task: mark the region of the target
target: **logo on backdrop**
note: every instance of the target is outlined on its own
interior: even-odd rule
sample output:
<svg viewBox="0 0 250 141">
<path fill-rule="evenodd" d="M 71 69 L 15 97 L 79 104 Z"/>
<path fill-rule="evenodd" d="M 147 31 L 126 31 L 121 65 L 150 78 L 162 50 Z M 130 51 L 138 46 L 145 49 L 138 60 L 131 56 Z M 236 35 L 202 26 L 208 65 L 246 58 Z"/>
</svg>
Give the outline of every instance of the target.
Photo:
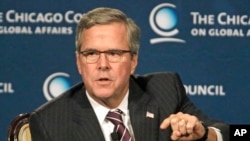
<svg viewBox="0 0 250 141">
<path fill-rule="evenodd" d="M 172 42 L 185 43 L 185 41 L 181 39 L 173 37 L 176 36 L 179 32 L 179 31 L 176 27 L 178 20 L 177 14 L 175 10 L 176 6 L 172 4 L 168 3 L 162 3 L 153 8 L 150 14 L 149 18 L 149 22 L 151 27 L 154 32 L 160 36 L 156 38 L 150 39 L 150 43 L 153 44 L 164 42 Z"/>
<path fill-rule="evenodd" d="M 56 72 L 58 73 L 54 73 L 47 77 L 43 85 L 43 92 L 45 97 L 48 101 L 53 99 L 54 98 L 58 96 L 70 88 L 70 83 L 68 79 L 70 76 L 69 74 L 61 72 Z"/>
</svg>

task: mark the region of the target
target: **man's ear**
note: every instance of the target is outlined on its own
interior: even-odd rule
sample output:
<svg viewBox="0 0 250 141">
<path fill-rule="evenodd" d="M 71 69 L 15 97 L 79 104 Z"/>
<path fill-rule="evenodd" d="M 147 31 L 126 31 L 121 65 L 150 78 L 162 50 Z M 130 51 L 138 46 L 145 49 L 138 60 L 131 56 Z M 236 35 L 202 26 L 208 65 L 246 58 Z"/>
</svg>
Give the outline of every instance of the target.
<svg viewBox="0 0 250 141">
<path fill-rule="evenodd" d="M 132 58 L 131 67 L 131 73 L 132 75 L 135 71 L 138 63 L 138 55 L 134 54 L 132 57 L 134 58 Z"/>
<path fill-rule="evenodd" d="M 75 50 L 76 63 L 79 75 L 80 74 L 82 74 L 81 69 L 81 62 L 79 53 L 76 51 Z"/>
</svg>

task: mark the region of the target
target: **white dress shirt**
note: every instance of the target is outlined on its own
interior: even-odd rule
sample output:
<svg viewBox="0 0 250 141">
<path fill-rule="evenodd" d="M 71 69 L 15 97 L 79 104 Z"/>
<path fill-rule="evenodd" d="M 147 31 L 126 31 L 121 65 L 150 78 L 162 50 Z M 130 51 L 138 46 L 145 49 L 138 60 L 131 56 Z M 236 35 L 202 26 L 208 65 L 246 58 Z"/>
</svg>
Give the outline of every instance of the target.
<svg viewBox="0 0 250 141">
<path fill-rule="evenodd" d="M 96 102 L 86 91 L 87 95 L 88 100 L 89 99 L 91 106 L 92 106 L 97 117 L 103 133 L 105 138 L 105 141 L 112 141 L 111 134 L 114 130 L 114 124 L 105 118 L 109 111 L 114 111 L 115 109 L 109 109 Z M 131 123 L 130 120 L 129 112 L 128 107 L 128 92 L 127 92 L 124 98 L 120 104 L 116 109 L 119 109 L 123 112 L 122 117 L 124 124 L 126 127 L 128 129 L 133 141 L 135 140 L 134 137 L 134 136 Z"/>
<path fill-rule="evenodd" d="M 89 100 L 92 107 L 97 117 L 106 141 L 112 141 L 111 134 L 114 130 L 114 126 L 113 123 L 106 119 L 105 120 L 106 116 L 110 110 L 112 111 L 116 110 L 114 109 L 109 109 L 103 106 L 97 102 L 90 96 L 89 96 L 88 92 L 86 92 L 88 100 Z M 127 92 L 124 98 L 120 104 L 116 109 L 120 109 L 123 112 L 122 116 L 124 124 L 126 127 L 128 129 L 133 141 L 135 141 L 134 135 L 131 124 L 130 119 L 128 107 L 128 98 L 129 92 Z M 209 127 L 209 128 L 213 128 L 215 130 L 217 137 L 217 141 L 223 141 L 221 133 L 219 129 L 213 127 Z"/>
</svg>

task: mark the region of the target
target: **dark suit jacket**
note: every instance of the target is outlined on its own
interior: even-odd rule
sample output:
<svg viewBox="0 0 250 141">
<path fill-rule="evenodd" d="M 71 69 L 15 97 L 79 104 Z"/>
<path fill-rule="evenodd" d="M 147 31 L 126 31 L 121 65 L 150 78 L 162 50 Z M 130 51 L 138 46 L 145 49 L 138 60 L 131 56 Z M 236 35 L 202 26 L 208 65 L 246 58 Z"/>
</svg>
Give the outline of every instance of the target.
<svg viewBox="0 0 250 141">
<path fill-rule="evenodd" d="M 196 108 L 186 95 L 184 88 L 177 74 L 173 73 L 155 73 L 142 76 L 136 75 L 131 76 L 129 92 L 129 102 L 128 106 L 130 113 L 130 117 L 136 141 L 170 141 L 171 128 L 163 131 L 159 129 L 160 123 L 168 116 L 179 111 L 195 115 L 206 124 L 220 129 L 223 135 L 224 140 L 228 140 L 229 132 L 229 126 L 221 122 L 208 119 L 201 111 Z M 85 94 L 85 88 L 83 83 L 79 83 L 71 89 L 62 95 L 40 107 L 31 114 L 30 121 L 30 127 L 33 141 L 104 141 L 104 137 L 96 116 Z M 154 117 L 146 117 L 147 112 L 154 114 Z"/>
</svg>

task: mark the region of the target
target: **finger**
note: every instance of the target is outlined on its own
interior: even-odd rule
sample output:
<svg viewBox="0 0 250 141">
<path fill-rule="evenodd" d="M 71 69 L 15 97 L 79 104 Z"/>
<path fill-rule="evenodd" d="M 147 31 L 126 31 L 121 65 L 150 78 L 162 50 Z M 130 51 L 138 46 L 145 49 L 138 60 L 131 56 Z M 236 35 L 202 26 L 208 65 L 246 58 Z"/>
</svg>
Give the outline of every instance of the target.
<svg viewBox="0 0 250 141">
<path fill-rule="evenodd" d="M 189 121 L 186 126 L 186 130 L 188 134 L 192 134 L 194 130 L 195 125 L 196 124 L 191 121 Z"/>
<path fill-rule="evenodd" d="M 173 118 L 174 120 L 176 118 L 176 114 L 171 114 L 168 118 L 164 119 L 160 126 L 161 129 L 165 129 L 169 127 L 172 123 L 171 123 Z M 175 120 L 174 121 L 175 123 Z"/>
<path fill-rule="evenodd" d="M 196 117 L 192 116 L 191 116 L 188 121 L 186 125 L 186 130 L 187 134 L 192 134 L 194 131 L 194 129 L 197 124 L 197 122 L 199 122 Z"/>
<path fill-rule="evenodd" d="M 171 140 L 179 140 L 181 137 L 181 135 L 179 131 L 173 131 L 171 135 Z"/>
<path fill-rule="evenodd" d="M 168 118 L 167 118 L 161 123 L 160 128 L 161 129 L 165 129 L 169 127 L 170 123 L 170 119 Z"/>
<path fill-rule="evenodd" d="M 179 118 L 177 117 L 175 117 L 170 120 L 171 127 L 173 131 L 179 131 Z"/>
<path fill-rule="evenodd" d="M 193 140 L 191 136 L 190 135 L 188 136 L 182 136 L 175 140 L 177 140 L 180 141 L 178 140 L 183 141 L 188 141 Z"/>
<path fill-rule="evenodd" d="M 178 126 L 179 130 L 179 131 L 182 136 L 186 136 L 187 134 L 186 124 L 186 120 L 182 119 L 181 119 L 178 124 L 179 124 L 179 128 Z"/>
</svg>

